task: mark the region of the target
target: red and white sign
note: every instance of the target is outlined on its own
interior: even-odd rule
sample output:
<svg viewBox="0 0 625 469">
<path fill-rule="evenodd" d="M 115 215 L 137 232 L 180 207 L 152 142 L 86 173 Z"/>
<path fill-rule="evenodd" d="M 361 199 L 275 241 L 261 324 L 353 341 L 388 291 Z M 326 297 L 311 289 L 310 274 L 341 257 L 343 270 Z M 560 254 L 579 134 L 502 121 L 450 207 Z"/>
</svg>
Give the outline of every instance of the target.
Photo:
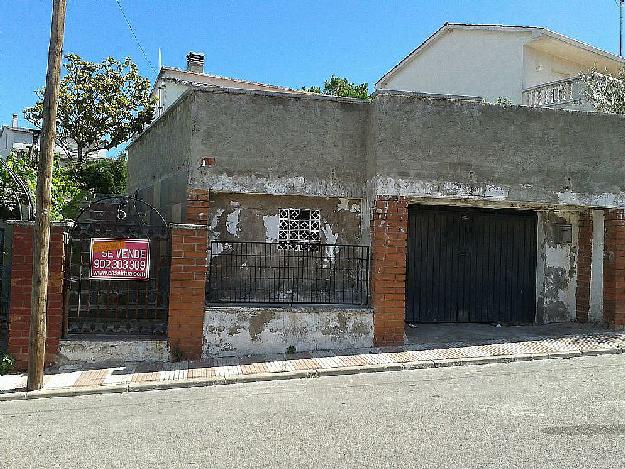
<svg viewBox="0 0 625 469">
<path fill-rule="evenodd" d="M 92 238 L 90 251 L 91 253 L 91 260 L 90 279 L 118 280 L 145 280 L 149 279 L 150 257 L 149 239 L 126 239 Z"/>
</svg>

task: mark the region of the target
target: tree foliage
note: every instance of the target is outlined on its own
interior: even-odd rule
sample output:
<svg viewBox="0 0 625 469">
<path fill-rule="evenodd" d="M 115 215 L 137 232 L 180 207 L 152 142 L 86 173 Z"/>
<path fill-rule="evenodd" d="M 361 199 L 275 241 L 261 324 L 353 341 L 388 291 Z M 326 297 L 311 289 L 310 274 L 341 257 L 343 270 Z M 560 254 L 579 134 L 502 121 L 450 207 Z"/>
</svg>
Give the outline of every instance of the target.
<svg viewBox="0 0 625 469">
<path fill-rule="evenodd" d="M 596 70 L 592 70 L 586 73 L 580 75 L 585 85 L 585 96 L 594 106 L 597 111 L 601 112 L 619 114 L 625 114 L 625 69 L 621 69 L 616 76 L 612 76 L 607 72 L 601 73 Z"/>
<path fill-rule="evenodd" d="M 121 63 L 110 56 L 101 62 L 89 62 L 74 54 L 66 54 L 64 62 L 64 75 L 61 80 L 57 121 L 57 143 L 71 155 L 75 155 L 80 164 L 85 157 L 102 149 L 108 150 L 114 148 L 128 140 L 134 133 L 139 132 L 152 120 L 155 101 L 150 95 L 150 81 L 140 75 L 137 67 L 129 57 Z M 24 118 L 40 128 L 42 117 L 44 88 L 35 91 L 39 99 L 35 105 L 24 110 Z"/>
<path fill-rule="evenodd" d="M 127 177 L 127 166 L 125 157 L 120 157 L 115 159 L 109 158 L 88 161 L 81 165 L 74 161 L 63 161 L 54 165 L 52 179 L 52 205 L 51 218 L 55 221 L 74 218 L 83 203 L 99 194 L 121 194 L 125 192 Z M 0 166 L 0 219 L 16 218 L 20 215 L 16 204 L 26 202 L 26 198 L 10 173 L 4 166 Z M 36 186 L 37 163 L 13 152 L 8 156 L 6 163 L 29 190 L 33 199 Z"/>
<path fill-rule="evenodd" d="M 358 84 L 351 82 L 346 78 L 333 75 L 324 82 L 323 90 L 319 87 L 312 86 L 307 88 L 303 86 L 302 90 L 310 92 L 342 97 L 348 97 L 366 100 L 369 99 L 368 87 L 368 83 L 364 83 Z"/>
</svg>

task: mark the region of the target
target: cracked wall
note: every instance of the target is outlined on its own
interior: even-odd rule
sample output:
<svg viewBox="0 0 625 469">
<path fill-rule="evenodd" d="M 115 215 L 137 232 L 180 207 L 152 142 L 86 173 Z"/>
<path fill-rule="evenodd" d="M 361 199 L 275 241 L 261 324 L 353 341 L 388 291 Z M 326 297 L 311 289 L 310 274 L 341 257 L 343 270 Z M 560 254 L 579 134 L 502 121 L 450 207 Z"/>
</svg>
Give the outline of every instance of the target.
<svg viewBox="0 0 625 469">
<path fill-rule="evenodd" d="M 373 346 L 373 312 L 369 309 L 358 309 L 329 306 L 303 307 L 283 307 L 214 306 L 206 309 L 204 325 L 204 357 L 217 356 L 273 354 L 295 352 L 368 348 Z"/>
</svg>

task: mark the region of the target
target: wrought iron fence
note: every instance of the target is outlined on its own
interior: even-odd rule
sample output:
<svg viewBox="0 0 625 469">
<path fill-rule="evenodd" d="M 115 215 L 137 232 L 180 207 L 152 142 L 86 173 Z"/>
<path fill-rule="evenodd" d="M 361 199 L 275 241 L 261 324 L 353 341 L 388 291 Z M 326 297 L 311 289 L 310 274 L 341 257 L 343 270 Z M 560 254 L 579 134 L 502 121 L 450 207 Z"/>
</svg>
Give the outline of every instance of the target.
<svg viewBox="0 0 625 469">
<path fill-rule="evenodd" d="M 207 302 L 212 303 L 249 303 L 328 304 L 366 305 L 368 301 L 369 291 L 369 250 L 368 246 L 315 244 L 303 243 L 295 248 L 291 246 L 286 248 L 280 243 L 246 242 L 222 242 L 216 241 L 211 243 L 210 252 L 211 256 L 209 274 L 207 285 Z"/>
</svg>

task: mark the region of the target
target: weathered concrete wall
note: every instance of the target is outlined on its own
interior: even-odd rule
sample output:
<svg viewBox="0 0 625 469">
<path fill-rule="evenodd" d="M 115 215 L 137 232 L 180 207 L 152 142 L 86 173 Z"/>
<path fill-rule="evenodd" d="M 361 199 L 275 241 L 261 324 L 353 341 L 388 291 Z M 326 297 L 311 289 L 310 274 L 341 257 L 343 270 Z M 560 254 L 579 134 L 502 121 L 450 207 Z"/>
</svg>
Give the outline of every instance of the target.
<svg viewBox="0 0 625 469">
<path fill-rule="evenodd" d="M 576 317 L 577 256 L 579 225 L 579 212 L 561 210 L 538 212 L 538 236 L 537 291 L 537 322 L 542 323 L 569 321 L 574 321 Z M 559 242 L 558 227 L 563 224 L 572 226 L 572 242 Z"/>
<path fill-rule="evenodd" d="M 481 104 L 476 102 L 426 98 L 422 96 L 389 92 L 377 95 L 371 104 L 371 139 L 369 175 L 376 194 L 507 201 L 562 205 L 594 205 L 608 207 L 625 204 L 625 120 L 620 116 Z"/>
<path fill-rule="evenodd" d="M 367 103 L 361 101 L 323 97 L 314 98 L 253 91 L 223 91 L 216 89 L 192 92 L 194 129 L 191 156 L 193 170 L 191 180 L 193 187 L 206 187 L 216 191 L 252 193 L 314 195 L 344 197 L 362 197 L 364 185 L 363 169 L 366 161 Z M 213 158 L 212 164 L 201 167 L 199 163 L 202 158 Z"/>
<path fill-rule="evenodd" d="M 279 230 L 279 210 L 287 208 L 320 210 L 321 222 L 321 242 L 327 244 L 361 244 L 361 199 L 293 196 L 252 195 L 248 194 L 211 192 L 210 198 L 209 223 L 211 240 L 228 241 L 244 241 L 277 242 Z"/>
<path fill-rule="evenodd" d="M 126 340 L 61 340 L 57 363 L 61 365 L 75 363 L 114 363 L 146 361 L 150 362 L 162 362 L 169 361 L 170 356 L 166 341 L 134 340 L 130 341 Z"/>
<path fill-rule="evenodd" d="M 167 219 L 179 223 L 183 221 L 175 214 L 181 212 L 180 208 L 177 212 L 171 208 L 177 204 L 185 204 L 189 175 L 189 166 L 192 160 L 190 151 L 192 134 L 193 118 L 191 111 L 191 95 L 185 95 L 179 99 L 178 103 L 170 108 L 128 147 L 128 190 L 130 194 L 139 191 L 140 196 L 160 210 Z"/>
<path fill-rule="evenodd" d="M 592 210 L 592 216 L 593 229 L 592 240 L 592 254 L 591 273 L 590 300 L 589 321 L 594 322 L 604 322 L 603 311 L 603 277 L 605 239 L 604 210 Z"/>
<path fill-rule="evenodd" d="M 333 350 L 366 348 L 373 346 L 373 312 L 369 309 L 344 309 L 330 306 L 281 308 L 261 307 L 216 307 L 206 308 L 204 327 L 204 358 L 214 356 L 271 354 L 295 351 Z"/>
</svg>

